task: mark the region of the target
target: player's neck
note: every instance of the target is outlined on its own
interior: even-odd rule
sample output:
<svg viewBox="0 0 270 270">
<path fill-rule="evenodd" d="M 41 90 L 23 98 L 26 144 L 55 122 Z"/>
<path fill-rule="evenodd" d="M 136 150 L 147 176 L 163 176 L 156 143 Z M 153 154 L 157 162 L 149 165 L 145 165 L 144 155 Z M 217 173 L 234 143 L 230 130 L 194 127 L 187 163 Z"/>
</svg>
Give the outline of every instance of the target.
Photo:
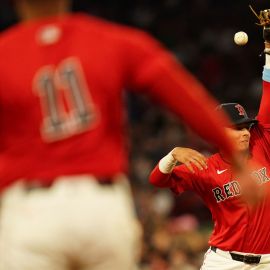
<svg viewBox="0 0 270 270">
<path fill-rule="evenodd" d="M 238 152 L 237 157 L 238 155 L 238 159 L 240 163 L 244 164 L 249 160 L 250 156 L 251 158 L 249 150 L 245 150 L 247 151 Z M 226 157 L 226 155 L 221 151 L 220 150 L 220 155 L 223 160 L 227 163 L 230 163 L 230 159 Z"/>
<path fill-rule="evenodd" d="M 26 1 L 20 1 L 22 2 L 17 4 L 17 11 L 19 16 L 22 21 L 36 20 L 37 19 L 56 16 L 61 16 L 67 14 L 69 11 L 69 6 L 66 1 L 55 1 L 55 4 L 51 4 L 51 1 L 41 1 L 40 0 L 38 4 L 30 4 Z"/>
<path fill-rule="evenodd" d="M 250 154 L 249 150 L 247 150 L 239 153 L 240 161 L 241 163 L 241 160 L 244 165 L 250 158 Z"/>
</svg>

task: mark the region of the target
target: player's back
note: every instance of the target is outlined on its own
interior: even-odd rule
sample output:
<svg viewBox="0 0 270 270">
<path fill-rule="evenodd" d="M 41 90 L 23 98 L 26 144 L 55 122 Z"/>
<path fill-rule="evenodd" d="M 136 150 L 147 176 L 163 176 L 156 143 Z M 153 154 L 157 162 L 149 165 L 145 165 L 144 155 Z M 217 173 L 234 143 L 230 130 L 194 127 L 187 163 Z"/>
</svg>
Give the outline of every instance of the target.
<svg viewBox="0 0 270 270">
<path fill-rule="evenodd" d="M 124 122 L 125 118 L 122 101 L 122 90 L 127 84 L 129 51 L 128 40 L 136 31 L 81 14 L 45 19 L 37 21 L 22 23 L 8 30 L 0 36 L 0 120 L 1 124 L 0 137 L 1 142 L 0 151 L 0 176 L 6 183 L 22 177 L 31 178 L 52 178 L 61 174 L 92 173 L 96 175 L 108 176 L 126 170 L 126 150 L 124 138 L 125 132 Z"/>
</svg>

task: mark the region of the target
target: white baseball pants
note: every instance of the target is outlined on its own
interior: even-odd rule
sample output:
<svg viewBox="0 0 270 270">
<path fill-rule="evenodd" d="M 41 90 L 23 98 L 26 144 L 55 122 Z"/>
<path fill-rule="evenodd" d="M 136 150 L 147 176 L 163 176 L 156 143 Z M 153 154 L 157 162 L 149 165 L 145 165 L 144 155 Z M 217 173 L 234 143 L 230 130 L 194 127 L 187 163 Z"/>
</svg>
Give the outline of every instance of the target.
<svg viewBox="0 0 270 270">
<path fill-rule="evenodd" d="M 132 270 L 136 269 L 136 258 L 138 254 L 141 234 L 141 228 L 136 218 L 129 185 L 125 178 L 111 185 L 101 185 L 91 176 L 84 175 L 80 176 L 59 177 L 50 188 L 40 188 L 27 191 L 22 182 L 10 187 L 3 195 L 0 222 L 0 270 Z"/>
<path fill-rule="evenodd" d="M 229 253 L 229 252 L 218 249 L 217 248 L 217 252 L 215 252 L 210 249 L 206 252 L 204 259 L 203 266 L 202 264 L 201 270 L 270 270 L 270 254 L 268 254 L 262 255 L 260 263 L 255 265 L 247 264 L 232 259 L 230 254 Z M 246 253 L 239 253 L 243 255 Z"/>
</svg>

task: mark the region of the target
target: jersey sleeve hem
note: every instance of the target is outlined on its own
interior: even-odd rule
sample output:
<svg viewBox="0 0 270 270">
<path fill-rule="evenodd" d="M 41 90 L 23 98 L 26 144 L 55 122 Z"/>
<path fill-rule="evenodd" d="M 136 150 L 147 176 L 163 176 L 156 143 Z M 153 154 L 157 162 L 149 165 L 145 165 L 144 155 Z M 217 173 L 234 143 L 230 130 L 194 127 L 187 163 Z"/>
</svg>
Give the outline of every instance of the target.
<svg viewBox="0 0 270 270">
<path fill-rule="evenodd" d="M 269 82 L 270 82 L 270 69 L 266 67 L 264 67 L 263 74 L 262 78 L 263 78 L 264 81 Z"/>
</svg>

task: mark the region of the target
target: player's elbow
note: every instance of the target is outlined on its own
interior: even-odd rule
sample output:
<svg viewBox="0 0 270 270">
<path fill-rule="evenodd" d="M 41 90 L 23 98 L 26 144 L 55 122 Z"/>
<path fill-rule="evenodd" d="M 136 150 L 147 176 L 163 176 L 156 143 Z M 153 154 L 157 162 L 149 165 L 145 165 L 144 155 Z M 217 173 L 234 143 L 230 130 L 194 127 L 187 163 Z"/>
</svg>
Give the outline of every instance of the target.
<svg viewBox="0 0 270 270">
<path fill-rule="evenodd" d="M 160 188 L 165 188 L 169 187 L 169 178 L 170 174 L 165 174 L 161 172 L 156 168 L 151 172 L 151 173 L 149 177 L 149 183 L 153 185 Z"/>
</svg>

